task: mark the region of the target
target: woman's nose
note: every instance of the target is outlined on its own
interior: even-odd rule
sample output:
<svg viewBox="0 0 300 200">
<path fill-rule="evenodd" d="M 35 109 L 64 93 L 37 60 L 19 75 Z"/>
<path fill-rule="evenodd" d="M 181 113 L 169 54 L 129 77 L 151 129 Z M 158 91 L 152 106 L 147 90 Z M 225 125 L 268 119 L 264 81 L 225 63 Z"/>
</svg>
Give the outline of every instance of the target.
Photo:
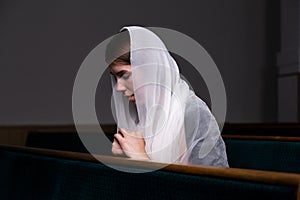
<svg viewBox="0 0 300 200">
<path fill-rule="evenodd" d="M 125 86 L 122 84 L 120 80 L 117 80 L 116 87 L 116 91 L 118 92 L 122 92 L 126 90 Z"/>
</svg>

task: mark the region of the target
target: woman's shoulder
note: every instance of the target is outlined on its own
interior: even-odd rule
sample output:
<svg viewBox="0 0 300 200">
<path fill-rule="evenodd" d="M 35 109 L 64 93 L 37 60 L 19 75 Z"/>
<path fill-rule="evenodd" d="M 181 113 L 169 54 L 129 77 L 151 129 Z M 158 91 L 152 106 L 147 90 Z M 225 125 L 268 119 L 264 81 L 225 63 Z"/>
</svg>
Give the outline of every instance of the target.
<svg viewBox="0 0 300 200">
<path fill-rule="evenodd" d="M 193 92 L 191 91 L 188 98 L 187 97 L 186 106 L 186 111 L 187 113 L 192 112 L 196 112 L 207 113 L 211 114 L 210 110 L 206 103 L 199 97 Z"/>
<path fill-rule="evenodd" d="M 203 128 L 204 128 L 213 124 L 217 124 L 216 120 L 212 113 L 211 113 L 210 109 L 204 101 L 193 93 L 194 92 L 190 92 L 190 96 L 186 102 L 185 117 L 185 122 L 186 126 L 190 127 L 191 126 L 199 126 Z"/>
</svg>

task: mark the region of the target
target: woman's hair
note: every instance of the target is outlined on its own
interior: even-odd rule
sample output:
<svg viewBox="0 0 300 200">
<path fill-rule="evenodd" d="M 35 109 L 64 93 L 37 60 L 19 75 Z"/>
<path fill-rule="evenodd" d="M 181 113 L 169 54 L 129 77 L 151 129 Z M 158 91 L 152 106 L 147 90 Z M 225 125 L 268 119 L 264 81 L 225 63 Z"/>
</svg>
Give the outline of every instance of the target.
<svg viewBox="0 0 300 200">
<path fill-rule="evenodd" d="M 106 62 L 110 65 L 108 66 L 115 65 L 127 65 L 131 64 L 130 59 L 130 36 L 128 31 L 126 30 L 125 30 L 120 33 L 114 36 L 113 37 L 111 41 L 108 44 L 106 48 L 106 52 L 105 56 Z"/>
</svg>

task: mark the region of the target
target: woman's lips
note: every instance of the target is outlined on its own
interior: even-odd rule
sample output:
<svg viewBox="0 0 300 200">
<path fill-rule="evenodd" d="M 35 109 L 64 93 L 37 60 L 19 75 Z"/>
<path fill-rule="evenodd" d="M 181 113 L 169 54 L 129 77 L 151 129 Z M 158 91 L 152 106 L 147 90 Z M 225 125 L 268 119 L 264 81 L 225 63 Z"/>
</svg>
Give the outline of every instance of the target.
<svg viewBox="0 0 300 200">
<path fill-rule="evenodd" d="M 134 95 L 132 95 L 129 97 L 129 101 L 134 102 L 135 102 L 135 98 Z"/>
</svg>

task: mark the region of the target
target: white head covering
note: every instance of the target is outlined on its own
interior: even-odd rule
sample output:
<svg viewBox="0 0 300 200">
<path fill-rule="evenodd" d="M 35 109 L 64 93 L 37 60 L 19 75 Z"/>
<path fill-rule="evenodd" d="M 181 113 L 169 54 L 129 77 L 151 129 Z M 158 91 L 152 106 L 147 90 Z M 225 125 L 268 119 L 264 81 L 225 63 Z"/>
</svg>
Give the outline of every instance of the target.
<svg viewBox="0 0 300 200">
<path fill-rule="evenodd" d="M 203 145 L 198 151 L 203 153 L 197 153 L 196 160 L 206 156 L 214 147 L 220 135 L 217 124 L 204 103 L 190 90 L 188 85 L 180 76 L 178 66 L 159 37 L 149 30 L 145 28 L 134 26 L 129 27 L 125 27 L 121 30 L 128 30 L 130 38 L 130 58 L 132 70 L 133 87 L 136 102 L 136 106 L 131 102 L 121 93 L 116 91 L 116 81 L 112 78 L 113 90 L 113 96 L 118 128 L 124 128 L 130 130 L 139 130 L 143 134 L 146 145 L 146 151 L 151 160 L 168 163 L 178 162 L 185 163 L 191 162 L 192 151 L 199 142 L 203 143 L 207 139 L 210 144 Z M 202 108 L 207 109 L 209 118 L 206 131 L 201 133 L 200 118 Z M 211 130 L 215 130 L 210 136 Z M 213 118 L 213 123 L 210 122 Z"/>
</svg>

